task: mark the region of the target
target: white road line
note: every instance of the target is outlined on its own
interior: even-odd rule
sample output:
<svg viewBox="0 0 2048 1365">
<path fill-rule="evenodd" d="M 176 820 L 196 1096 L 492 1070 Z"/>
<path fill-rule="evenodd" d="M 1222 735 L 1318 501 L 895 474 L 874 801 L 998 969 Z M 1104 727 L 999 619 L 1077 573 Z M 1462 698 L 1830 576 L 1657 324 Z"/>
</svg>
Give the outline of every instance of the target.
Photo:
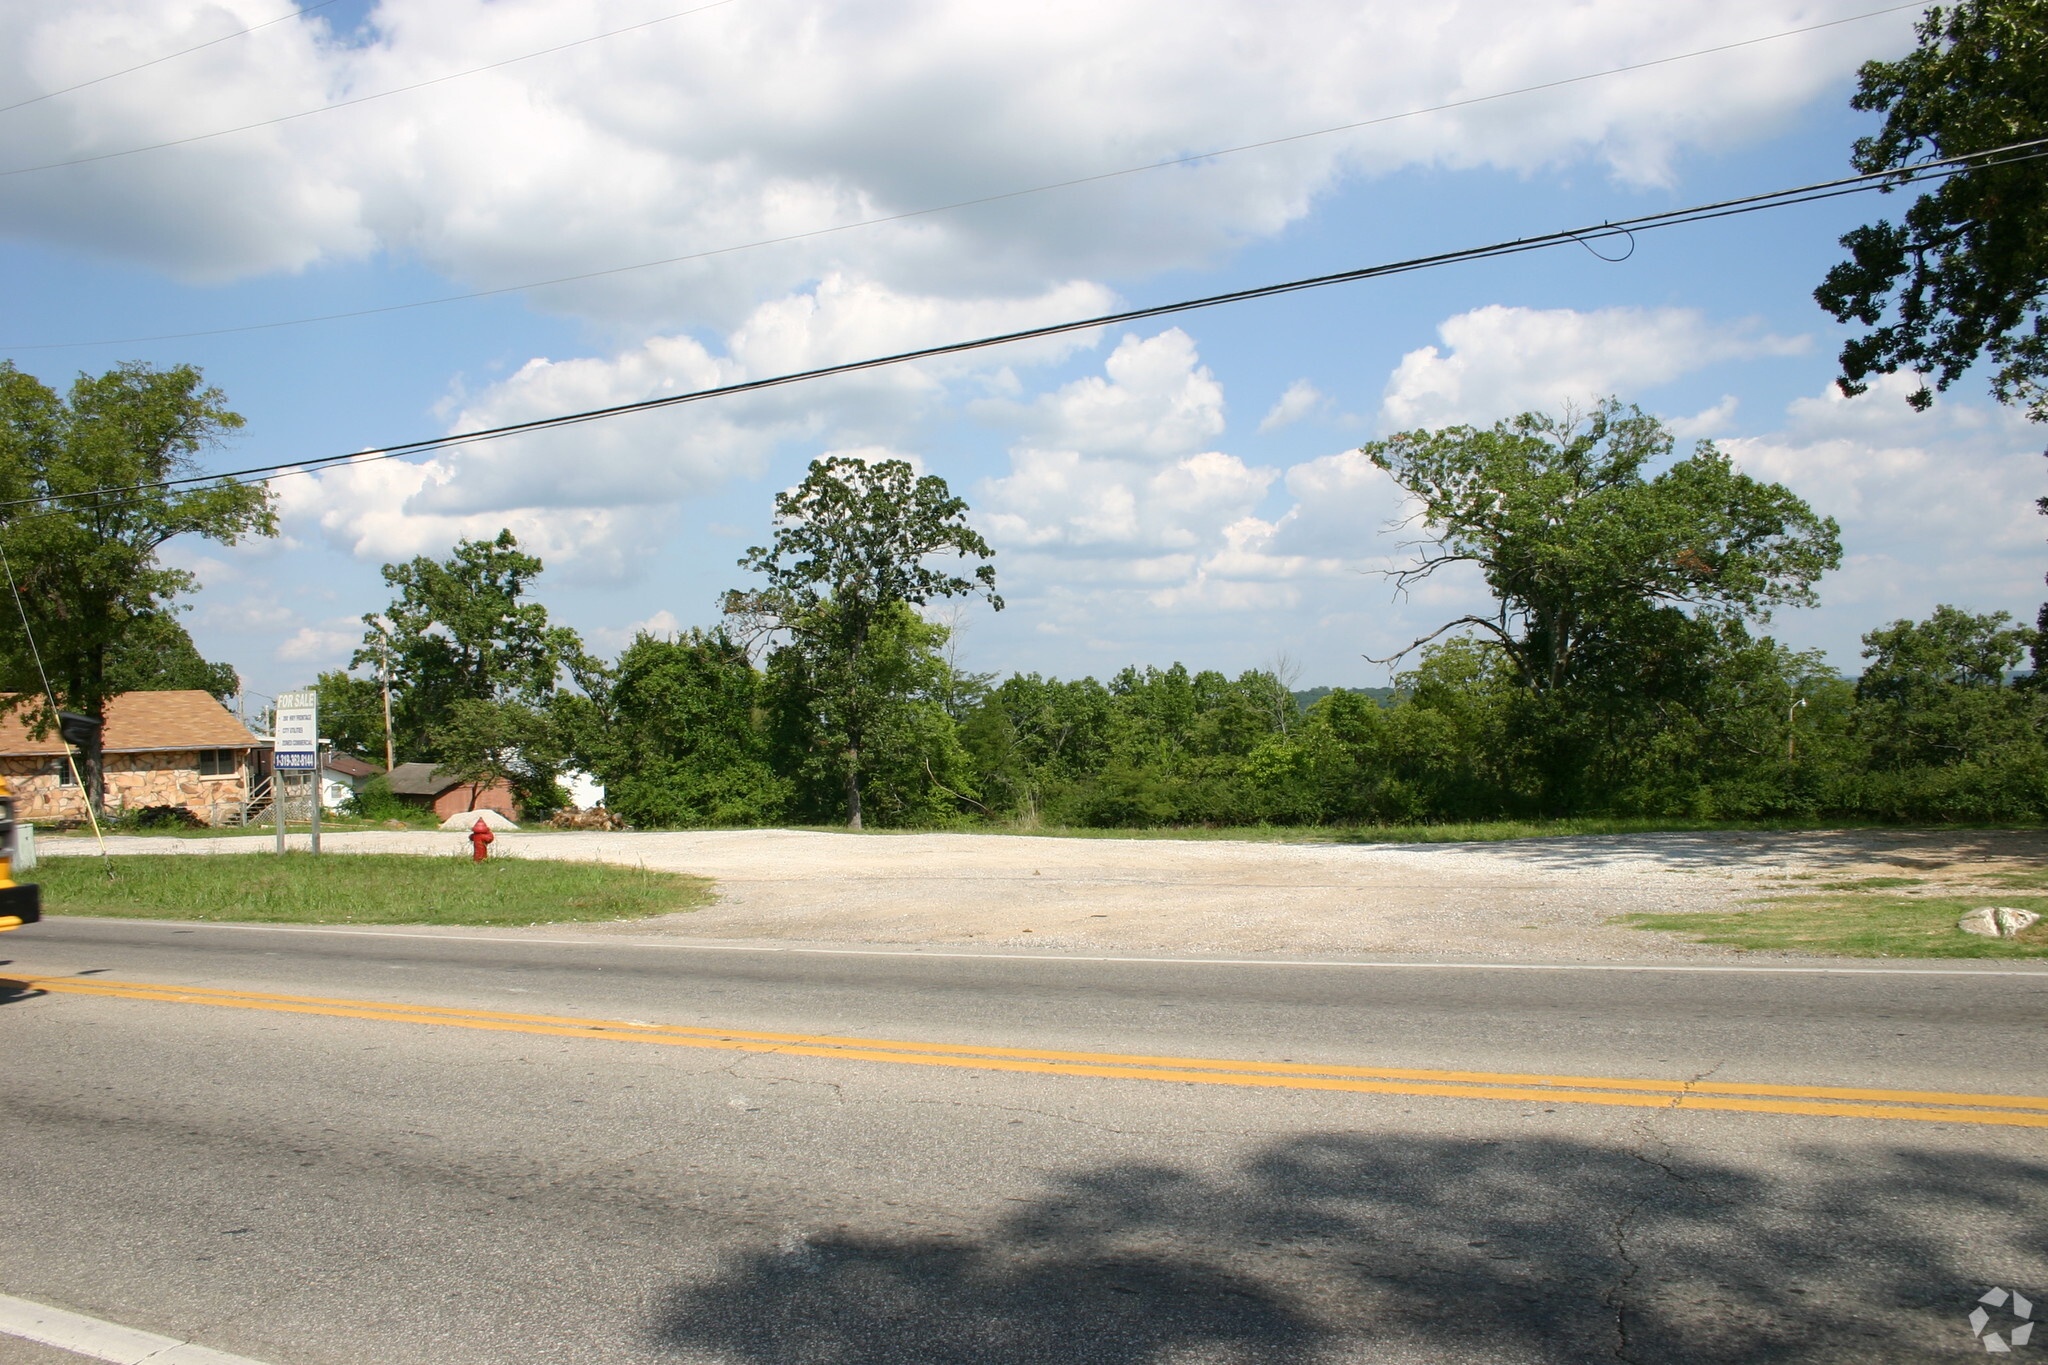
<svg viewBox="0 0 2048 1365">
<path fill-rule="evenodd" d="M 93 916 L 121 923 L 185 931 L 212 930 L 381 937 L 536 947 L 565 946 L 601 946 L 679 951 L 777 953 L 811 955 L 1205 966 L 1240 966 L 1467 971 L 1568 971 L 1573 972 L 2021 977 L 2048 979 L 2048 968 L 2027 969 L 1666 964 L 1454 962 L 1364 960 L 1234 959 L 899 949 L 828 948 L 676 942 L 623 938 L 501 938 L 472 934 L 458 935 L 300 926 L 228 924 L 199 921 L 133 920 Z"/>
<path fill-rule="evenodd" d="M 0 1332 L 117 1365 L 263 1365 L 252 1359 L 6 1295 L 0 1293 Z"/>
</svg>

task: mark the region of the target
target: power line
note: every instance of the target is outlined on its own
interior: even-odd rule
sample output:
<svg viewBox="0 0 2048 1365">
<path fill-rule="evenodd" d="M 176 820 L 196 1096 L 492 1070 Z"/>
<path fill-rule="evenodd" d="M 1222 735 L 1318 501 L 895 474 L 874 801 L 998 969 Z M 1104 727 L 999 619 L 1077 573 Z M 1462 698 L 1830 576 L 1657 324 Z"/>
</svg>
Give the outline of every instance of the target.
<svg viewBox="0 0 2048 1365">
<path fill-rule="evenodd" d="M 182 340 L 318 324 L 432 307 L 602 278 L 878 226 L 1176 167 L 1588 82 L 1923 7 L 1922 0 L 1673 55 L 1407 111 L 1019 189 L 654 260 L 516 284 L 370 308 L 222 328 L 67 343 L 0 344 L 0 349 L 15 351 L 69 349 Z"/>
<path fill-rule="evenodd" d="M 1 178 L 122 158 L 147 152 L 191 144 L 233 134 L 272 126 L 405 93 L 607 39 L 738 2 L 734 0 L 713 0 L 705 4 L 620 28 L 415 83 L 225 129 L 130 148 L 0 171 Z"/>
<path fill-rule="evenodd" d="M 43 506 L 78 498 L 146 492 L 227 480 L 263 482 L 337 464 L 372 462 L 586 423 L 623 415 L 748 393 L 970 351 L 1465 262 L 1515 255 L 1573 242 L 1591 249 L 1590 242 L 1616 237 L 1632 240 L 1636 233 L 1942 179 L 1975 170 L 2048 159 L 2048 137 L 1882 171 L 1430 255 L 885 355 L 765 378 L 324 457 L 68 493 L 0 501 L 0 511 L 22 506 Z"/>
<path fill-rule="evenodd" d="M 171 60 L 289 20 L 296 19 L 338 2 L 338 0 L 316 0 L 311 3 L 264 22 L 233 31 L 210 40 L 56 90 L 50 91 L 0 107 L 0 114 L 66 94 Z"/>
</svg>

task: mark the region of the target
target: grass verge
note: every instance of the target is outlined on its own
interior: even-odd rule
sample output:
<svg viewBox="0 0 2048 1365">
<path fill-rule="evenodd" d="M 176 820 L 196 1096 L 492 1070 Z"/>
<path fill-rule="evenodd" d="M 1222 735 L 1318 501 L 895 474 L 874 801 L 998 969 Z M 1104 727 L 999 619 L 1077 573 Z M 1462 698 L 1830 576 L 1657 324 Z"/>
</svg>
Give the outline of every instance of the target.
<svg viewBox="0 0 2048 1365">
<path fill-rule="evenodd" d="M 648 827 L 633 832 L 711 832 L 767 828 L 879 838 L 934 833 L 1125 840 L 1180 840 L 1315 844 L 1460 843 L 1582 836 L 1704 832 L 1725 833 L 1811 832 L 1867 829 L 1918 833 L 1999 830 L 2041 830 L 2041 822 L 1940 825 L 1902 825 L 1870 820 L 1765 820 L 1727 821 L 1656 818 L 1570 817 L 1566 818 L 1365 826 L 1265 825 L 1241 826 L 1167 826 L 1146 828 L 1027 826 L 1007 822 L 969 823 L 923 827 L 882 827 L 850 832 L 843 824 L 750 826 L 735 825 Z M 273 826 L 243 828 L 146 830 L 152 836 L 197 839 L 274 836 Z M 335 818 L 323 822 L 323 833 L 333 834 L 383 831 L 388 823 Z M 91 838 L 83 829 L 63 833 L 39 832 L 38 838 Z M 538 823 L 522 826 L 521 834 L 563 833 Z M 294 824 L 289 832 L 297 838 L 308 832 L 304 824 Z M 405 826 L 414 830 L 439 828 L 429 821 Z"/>
<path fill-rule="evenodd" d="M 1746 833 L 1820 831 L 1855 829 L 2038 829 L 2038 824 L 1946 826 L 1901 826 L 1872 821 L 1839 820 L 1775 821 L 1767 820 L 1723 821 L 1656 818 L 1569 817 L 1565 818 L 1367 826 L 1181 826 L 1138 829 L 1046 826 L 1028 828 L 1006 825 L 966 826 L 956 832 L 1005 834 L 1032 837 L 1197 840 L 1342 844 L 1492 842 L 1531 838 L 1705 832 Z M 842 827 L 814 827 L 843 832 Z"/>
<path fill-rule="evenodd" d="M 385 854 L 290 854 L 140 855 L 114 857 L 113 880 L 99 857 L 71 856 L 46 860 L 31 875 L 40 885 L 46 914 L 270 923 L 516 926 L 582 921 L 627 920 L 698 908 L 713 900 L 708 879 L 606 864 L 499 857 L 478 865 L 467 858 Z"/>
<path fill-rule="evenodd" d="M 275 838 L 275 826 L 267 821 L 249 826 L 189 827 L 178 825 L 134 827 L 109 823 L 101 828 L 106 837 L 174 838 L 203 840 L 240 837 Z M 329 815 L 322 820 L 322 835 L 385 831 L 438 831 L 441 818 L 429 816 L 406 822 L 369 820 Z M 87 825 L 58 829 L 38 825 L 36 837 L 45 841 L 56 839 L 93 841 L 93 832 Z M 296 819 L 288 827 L 288 835 L 300 839 L 311 832 L 309 822 Z"/>
<path fill-rule="evenodd" d="M 1622 916 L 1612 922 L 1645 929 L 1678 933 L 1691 940 L 1753 950 L 1777 950 L 1812 955 L 1884 957 L 2004 959 L 2048 958 L 2048 897 L 2002 892 L 1967 896 L 1907 897 L 1870 894 L 1843 896 L 1799 896 L 1780 899 L 1756 909 L 1716 913 L 1647 913 Z M 1984 905 L 2005 905 L 2034 910 L 2045 917 L 2013 939 L 1992 939 L 1965 933 L 1956 927 L 1963 913 Z"/>
</svg>

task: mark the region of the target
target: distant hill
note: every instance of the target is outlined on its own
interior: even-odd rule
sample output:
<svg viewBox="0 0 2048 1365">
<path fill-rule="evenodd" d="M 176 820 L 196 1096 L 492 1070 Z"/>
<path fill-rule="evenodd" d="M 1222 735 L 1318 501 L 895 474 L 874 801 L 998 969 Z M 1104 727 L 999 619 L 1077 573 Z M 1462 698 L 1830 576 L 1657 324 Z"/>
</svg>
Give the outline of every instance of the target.
<svg viewBox="0 0 2048 1365">
<path fill-rule="evenodd" d="M 1299 710 L 1304 712 L 1323 697 L 1337 691 L 1345 691 L 1371 698 L 1382 706 L 1389 705 L 1396 695 L 1396 689 L 1389 687 L 1338 688 L 1319 687 L 1311 689 L 1294 691 L 1292 695 Z"/>
</svg>

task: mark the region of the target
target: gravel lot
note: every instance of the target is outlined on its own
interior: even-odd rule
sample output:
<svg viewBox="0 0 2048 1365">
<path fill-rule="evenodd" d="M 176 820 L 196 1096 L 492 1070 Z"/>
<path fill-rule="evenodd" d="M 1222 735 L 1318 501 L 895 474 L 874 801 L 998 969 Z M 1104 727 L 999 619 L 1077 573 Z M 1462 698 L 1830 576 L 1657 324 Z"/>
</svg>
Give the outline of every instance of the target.
<svg viewBox="0 0 2048 1365">
<path fill-rule="evenodd" d="M 1277 844 L 1212 840 L 1065 838 L 962 834 L 857 834 L 754 830 L 638 833 L 523 832 L 500 835 L 493 854 L 604 861 L 707 876 L 718 882 L 719 903 L 703 910 L 628 923 L 482 932 L 631 936 L 1196 953 L 1327 953 L 1583 960 L 1731 957 L 1734 951 L 1606 924 L 1612 916 L 1633 911 L 1711 910 L 1764 894 L 1801 889 L 1801 879 L 1903 874 L 1927 877 L 1952 890 L 1987 870 L 2048 867 L 2048 831 L 1872 831 L 1629 835 L 1430 845 Z M 327 849 L 468 856 L 464 835 L 376 831 L 326 837 Z M 271 837 L 113 839 L 117 851 L 201 854 L 267 849 Z M 45 839 L 49 854 L 90 853 L 89 839 Z"/>
</svg>

